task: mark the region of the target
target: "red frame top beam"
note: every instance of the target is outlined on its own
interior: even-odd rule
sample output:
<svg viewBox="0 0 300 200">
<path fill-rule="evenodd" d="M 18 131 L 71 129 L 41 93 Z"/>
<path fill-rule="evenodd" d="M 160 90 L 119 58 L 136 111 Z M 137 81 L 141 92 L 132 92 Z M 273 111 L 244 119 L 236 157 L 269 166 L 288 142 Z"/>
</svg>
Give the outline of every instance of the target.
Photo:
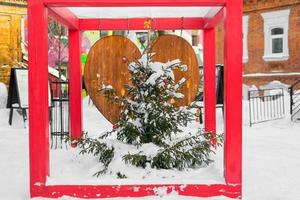
<svg viewBox="0 0 300 200">
<path fill-rule="evenodd" d="M 219 22 L 221 17 L 214 19 L 220 9 L 214 6 L 225 6 L 227 0 L 112 0 L 64 0 L 41 0 L 48 8 L 51 16 L 58 21 L 68 26 L 69 29 L 74 30 L 113 30 L 125 30 L 130 29 L 134 30 L 145 29 L 142 24 L 146 19 L 130 19 L 131 24 L 140 24 L 136 26 L 128 27 L 128 18 L 125 23 L 123 23 L 124 19 L 101 19 L 102 26 L 98 25 L 98 19 L 80 19 L 65 7 L 149 7 L 153 6 L 162 7 L 166 6 L 170 7 L 180 7 L 197 6 L 201 7 L 206 6 L 212 6 L 212 7 L 208 15 L 203 18 L 188 18 L 188 20 L 184 20 L 184 26 L 180 25 L 178 18 L 156 18 L 154 29 L 158 30 L 177 29 L 202 29 L 214 26 Z"/>
<path fill-rule="evenodd" d="M 205 20 L 204 18 L 183 18 L 185 19 L 177 18 L 156 18 L 152 19 L 146 18 L 133 18 L 129 19 L 79 19 L 79 29 L 82 30 L 147 30 L 151 29 L 158 30 L 181 30 L 179 29 L 186 30 L 196 30 L 203 29 Z M 149 22 L 149 27 L 145 27 L 145 22 Z"/>
<path fill-rule="evenodd" d="M 223 7 L 221 10 L 217 11 L 217 12 L 213 18 L 207 18 L 203 27 L 203 29 L 210 29 L 216 27 L 223 19 L 224 21 L 225 16 L 225 12 Z"/>
<path fill-rule="evenodd" d="M 226 2 L 226 0 L 75 0 L 77 1 L 71 0 L 68 1 L 64 0 L 43 0 L 43 1 L 46 6 L 63 7 L 134 7 L 153 6 L 151 7 L 158 6 L 162 6 L 173 7 L 180 6 L 184 7 L 193 6 L 225 6 Z"/>
<path fill-rule="evenodd" d="M 69 9 L 65 8 L 57 8 L 53 7 L 55 8 L 48 8 L 48 12 L 49 16 L 61 23 L 65 25 L 71 30 L 78 30 L 79 28 L 79 21 L 78 19 Z"/>
</svg>

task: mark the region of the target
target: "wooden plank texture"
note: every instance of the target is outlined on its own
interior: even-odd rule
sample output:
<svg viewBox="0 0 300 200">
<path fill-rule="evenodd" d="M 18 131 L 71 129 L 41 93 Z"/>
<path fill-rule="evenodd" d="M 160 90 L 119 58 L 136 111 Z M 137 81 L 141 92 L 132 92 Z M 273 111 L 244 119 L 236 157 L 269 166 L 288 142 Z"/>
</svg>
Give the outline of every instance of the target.
<svg viewBox="0 0 300 200">
<path fill-rule="evenodd" d="M 198 64 L 197 60 L 196 55 L 192 47 L 186 40 L 181 37 L 174 35 L 162 35 L 155 40 L 151 48 L 151 52 L 156 53 L 153 58 L 155 61 L 164 62 L 170 61 L 176 59 L 180 59 L 182 63 L 188 66 L 188 71 L 182 71 L 178 69 L 174 70 L 175 80 L 177 82 L 183 77 L 187 80 L 181 92 L 186 96 L 181 100 L 177 100 L 175 105 L 179 106 L 188 105 L 195 100 L 197 93 L 199 85 L 200 76 Z"/>
<path fill-rule="evenodd" d="M 115 36 L 111 36 L 105 37 L 96 42 L 88 54 L 87 61 L 84 72 L 84 79 L 87 90 L 90 96 L 97 108 L 110 122 L 115 123 L 118 121 L 119 115 L 120 110 L 118 106 L 113 104 L 107 100 L 103 94 L 99 90 L 102 84 L 107 85 L 111 85 L 116 91 L 118 95 L 125 95 L 125 89 L 124 84 L 130 84 L 130 74 L 127 66 L 129 62 L 124 62 L 124 58 L 131 62 L 140 58 L 141 54 L 139 50 L 134 43 L 125 37 L 113 35 Z"/>
</svg>

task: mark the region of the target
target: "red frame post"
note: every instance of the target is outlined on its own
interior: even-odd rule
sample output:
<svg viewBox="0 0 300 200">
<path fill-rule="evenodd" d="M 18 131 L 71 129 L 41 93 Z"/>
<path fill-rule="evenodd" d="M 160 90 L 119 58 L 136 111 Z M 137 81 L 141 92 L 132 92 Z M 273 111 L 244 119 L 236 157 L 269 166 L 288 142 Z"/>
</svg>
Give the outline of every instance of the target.
<svg viewBox="0 0 300 200">
<path fill-rule="evenodd" d="M 36 187 L 45 185 L 47 176 L 49 176 L 49 114 L 48 91 L 49 82 L 48 81 L 48 27 L 47 8 L 45 8 L 42 2 L 38 0 L 30 0 L 28 3 L 28 8 L 30 12 L 28 12 L 29 44 L 29 68 L 28 72 L 29 96 L 29 136 L 30 158 L 30 188 L 31 194 L 35 193 L 37 188 Z"/>
<path fill-rule="evenodd" d="M 225 57 L 224 76 L 224 101 L 225 135 L 224 158 L 225 179 L 228 184 L 242 184 L 242 0 L 227 0 L 225 27 L 225 38 L 224 53 Z"/>
<path fill-rule="evenodd" d="M 70 135 L 72 140 L 76 140 L 81 139 L 82 135 L 82 83 L 81 60 L 81 32 L 78 30 L 69 30 L 69 87 L 70 109 Z"/>
<path fill-rule="evenodd" d="M 214 133 L 215 136 L 216 132 L 216 76 L 215 53 L 215 31 L 214 27 L 209 29 L 205 29 L 204 32 L 204 55 L 203 53 L 204 59 L 204 99 L 205 123 L 204 125 L 205 131 Z M 214 140 L 214 144 L 216 144 L 216 141 Z"/>
</svg>

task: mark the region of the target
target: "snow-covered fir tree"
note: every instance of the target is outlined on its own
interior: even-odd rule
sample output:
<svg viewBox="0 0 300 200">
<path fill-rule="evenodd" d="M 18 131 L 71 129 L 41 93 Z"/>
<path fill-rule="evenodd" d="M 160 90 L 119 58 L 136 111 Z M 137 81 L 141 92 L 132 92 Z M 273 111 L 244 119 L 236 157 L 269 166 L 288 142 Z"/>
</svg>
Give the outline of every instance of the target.
<svg viewBox="0 0 300 200">
<path fill-rule="evenodd" d="M 181 170 L 185 168 L 204 166 L 212 162 L 210 155 L 213 151 L 213 141 L 219 138 L 213 138 L 215 134 L 204 132 L 200 129 L 198 133 L 193 133 L 183 134 L 181 127 L 185 126 L 194 119 L 194 115 L 191 111 L 190 107 L 177 107 L 173 104 L 178 99 L 185 97 L 180 91 L 186 80 L 183 78 L 176 83 L 173 71 L 175 69 L 187 70 L 187 65 L 181 65 L 180 60 L 175 60 L 164 63 L 156 62 L 152 61 L 153 54 L 147 53 L 142 56 L 140 60 L 128 64 L 128 68 L 131 74 L 131 80 L 132 84 L 126 86 L 126 92 L 124 96 L 118 96 L 112 86 L 102 85 L 99 91 L 104 93 L 108 100 L 112 101 L 120 106 L 121 110 L 119 117 L 119 121 L 114 125 L 112 130 L 104 134 L 97 139 L 92 139 L 85 136 L 78 144 L 82 149 L 81 153 L 93 153 L 104 166 L 96 175 L 104 174 L 108 171 L 109 166 L 115 155 L 116 143 L 111 142 L 109 138 L 114 138 L 119 141 L 133 147 L 134 151 L 123 150 L 122 158 L 123 162 L 139 167 L 145 168 L 147 166 L 158 169 L 171 169 L 175 168 Z M 118 174 L 118 177 L 125 178 L 126 174 Z"/>
</svg>

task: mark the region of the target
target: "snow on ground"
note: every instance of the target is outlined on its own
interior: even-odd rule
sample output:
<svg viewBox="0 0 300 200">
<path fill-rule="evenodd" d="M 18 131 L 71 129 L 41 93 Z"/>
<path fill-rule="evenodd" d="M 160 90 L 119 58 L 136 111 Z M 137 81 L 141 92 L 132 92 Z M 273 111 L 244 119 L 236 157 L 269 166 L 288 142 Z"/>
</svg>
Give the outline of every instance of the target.
<svg viewBox="0 0 300 200">
<path fill-rule="evenodd" d="M 299 143 L 300 137 L 300 124 L 290 123 L 288 119 L 254 125 L 252 128 L 244 127 L 243 144 L 243 193 L 247 200 L 296 200 L 300 199 L 300 147 Z"/>
<path fill-rule="evenodd" d="M 28 199 L 29 185 L 29 163 L 28 156 L 29 158 L 28 143 L 28 129 L 25 129 L 22 117 L 15 112 L 13 120 L 12 127 L 9 126 L 8 123 L 9 110 L 1 108 L 0 111 L 0 176 L 0 188 L 1 200 L 15 200 Z"/>
<path fill-rule="evenodd" d="M 225 182 L 222 176 L 223 172 L 223 153 L 221 147 L 215 156 L 213 154 L 213 159 L 217 161 L 205 168 L 195 169 L 187 169 L 182 171 L 176 170 L 162 170 L 152 169 L 150 166 L 145 169 L 131 166 L 124 163 L 121 154 L 125 152 L 135 151 L 135 148 L 132 149 L 132 145 L 127 145 L 118 141 L 116 146 L 120 147 L 115 149 L 115 156 L 110 165 L 109 168 L 112 172 L 119 172 L 126 175 L 128 179 L 118 179 L 115 173 L 100 176 L 99 178 L 92 176 L 99 170 L 103 169 L 103 167 L 93 155 L 78 155 L 81 149 L 68 149 L 64 148 L 51 151 L 50 156 L 51 170 L 50 172 L 51 176 L 47 182 L 48 185 L 67 184 L 73 184 L 80 183 L 85 185 L 110 184 L 156 184 L 163 183 L 174 184 L 178 183 L 183 184 L 193 183 L 198 184 L 200 179 L 203 184 L 219 183 L 221 184 Z M 83 117 L 83 129 L 89 132 L 90 137 L 99 137 L 102 132 L 111 130 L 112 126 L 97 110 L 93 105 L 88 104 L 89 99 L 85 99 L 83 103 L 83 113 L 85 113 Z M 201 127 L 200 124 L 195 122 L 188 125 L 183 131 L 195 133 Z M 140 147 L 145 149 L 146 152 L 156 151 L 155 146 L 147 144 Z"/>
<path fill-rule="evenodd" d="M 248 115 L 248 103 L 244 101 L 243 141 L 243 200 L 296 200 L 300 199 L 300 147 L 299 143 L 300 139 L 300 123 L 291 123 L 288 116 L 284 119 L 255 125 L 249 128 Z M 8 126 L 8 119 L 9 111 L 4 108 L 0 108 L 0 187 L 1 199 L 6 200 L 18 200 L 29 199 L 28 137 L 28 129 L 24 127 L 22 119 L 17 113 L 14 113 L 13 126 Z M 89 106 L 85 102 L 84 109 L 85 130 L 91 133 L 109 127 L 110 123 L 103 123 L 103 119 L 98 113 L 95 107 Z M 52 162 L 60 163 L 64 167 L 63 172 L 66 173 L 75 166 L 68 166 L 63 164 L 66 159 L 64 150 L 52 150 L 51 153 L 52 158 L 57 157 Z M 202 198 L 183 197 L 176 194 L 172 194 L 161 197 L 151 197 L 139 198 L 142 200 L 149 200 L 164 199 L 169 200 L 180 199 L 189 200 Z M 92 159 L 88 157 L 80 160 L 82 170 L 87 166 L 91 166 Z M 221 112 L 218 110 L 218 130 L 222 131 Z M 213 197 L 206 200 L 225 200 L 230 199 L 223 197 Z M 73 154 L 75 159 L 79 157 L 74 150 L 70 150 L 69 154 Z M 62 197 L 61 200 L 70 200 L 75 198 L 66 197 Z M 115 198 L 110 200 L 119 200 L 125 198 Z M 34 198 L 37 200 L 46 200 L 42 198 Z M 95 123 L 92 127 L 88 123 Z M 96 169 L 90 169 L 91 173 Z M 222 160 L 216 161 L 222 163 Z M 51 180 L 55 182 L 60 180 Z M 58 169 L 55 173 L 59 173 Z"/>
</svg>

